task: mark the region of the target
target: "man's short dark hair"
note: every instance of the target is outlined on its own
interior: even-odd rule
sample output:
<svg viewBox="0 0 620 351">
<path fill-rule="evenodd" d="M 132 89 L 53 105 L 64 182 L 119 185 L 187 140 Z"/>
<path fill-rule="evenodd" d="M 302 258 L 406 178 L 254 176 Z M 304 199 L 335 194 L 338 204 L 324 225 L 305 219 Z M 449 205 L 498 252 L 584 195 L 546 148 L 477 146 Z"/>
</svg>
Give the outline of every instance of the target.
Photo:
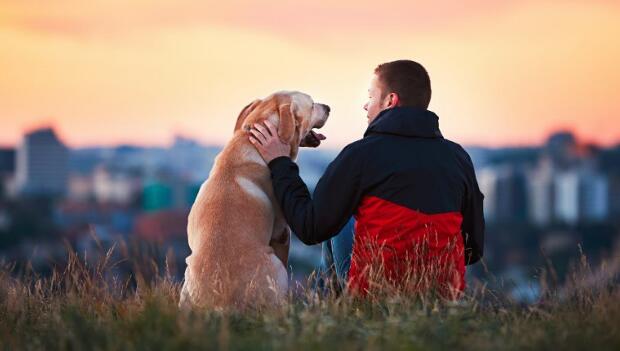
<svg viewBox="0 0 620 351">
<path fill-rule="evenodd" d="M 384 63 L 377 66 L 374 71 L 383 86 L 384 94 L 395 93 L 399 96 L 401 106 L 417 107 L 427 109 L 430 102 L 431 96 L 431 89 L 430 78 L 427 72 L 423 66 L 415 61 L 407 60 L 398 60 L 390 62 Z"/>
</svg>

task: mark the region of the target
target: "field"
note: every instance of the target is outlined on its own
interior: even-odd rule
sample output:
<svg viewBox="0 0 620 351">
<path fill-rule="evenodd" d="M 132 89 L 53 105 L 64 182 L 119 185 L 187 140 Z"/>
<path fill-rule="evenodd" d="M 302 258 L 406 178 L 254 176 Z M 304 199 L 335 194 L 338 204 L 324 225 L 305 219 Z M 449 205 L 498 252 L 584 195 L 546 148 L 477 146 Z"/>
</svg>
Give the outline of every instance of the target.
<svg viewBox="0 0 620 351">
<path fill-rule="evenodd" d="M 66 266 L 44 277 L 6 263 L 0 269 L 0 350 L 98 350 L 247 349 L 253 350 L 272 349 L 314 350 L 319 349 L 357 350 L 361 349 L 482 350 L 559 349 L 620 350 L 620 292 L 617 272 L 593 280 L 606 270 L 608 262 L 593 270 L 583 256 L 561 284 L 545 284 L 551 274 L 541 274 L 544 290 L 539 303 L 522 305 L 486 287 L 483 281 L 468 289 L 468 295 L 457 303 L 441 301 L 430 296 L 401 296 L 376 297 L 363 301 L 326 292 L 321 294 L 310 288 L 313 283 L 293 288 L 287 306 L 280 309 L 225 313 L 205 310 L 181 311 L 177 308 L 179 283 L 173 282 L 165 270 L 147 276 L 139 273 L 123 281 L 113 274 L 112 250 L 93 263 L 69 251 Z"/>
</svg>

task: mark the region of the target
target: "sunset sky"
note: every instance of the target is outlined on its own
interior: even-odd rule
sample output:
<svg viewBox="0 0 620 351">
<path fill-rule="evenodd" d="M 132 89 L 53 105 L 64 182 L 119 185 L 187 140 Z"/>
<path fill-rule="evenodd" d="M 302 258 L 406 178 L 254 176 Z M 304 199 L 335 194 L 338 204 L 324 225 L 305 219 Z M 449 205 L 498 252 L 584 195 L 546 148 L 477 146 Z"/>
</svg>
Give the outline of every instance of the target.
<svg viewBox="0 0 620 351">
<path fill-rule="evenodd" d="M 328 136 L 327 147 L 338 148 L 361 137 L 367 125 L 363 108 L 372 71 L 378 63 L 407 57 L 425 65 L 432 79 L 433 93 L 430 109 L 439 114 L 443 136 L 466 145 L 519 145 L 543 142 L 550 132 L 559 129 L 573 129 L 581 140 L 610 145 L 620 142 L 620 19 L 620 1 L 513 1 L 477 0 L 464 3 L 453 1 L 310 1 L 238 1 L 100 0 L 80 1 L 0 0 L 0 145 L 14 145 L 25 130 L 53 124 L 65 142 L 72 146 L 125 143 L 167 145 L 177 133 L 211 144 L 221 144 L 230 138 L 238 112 L 249 102 L 278 90 L 301 90 L 332 107 L 332 116 L 322 131 Z"/>
</svg>

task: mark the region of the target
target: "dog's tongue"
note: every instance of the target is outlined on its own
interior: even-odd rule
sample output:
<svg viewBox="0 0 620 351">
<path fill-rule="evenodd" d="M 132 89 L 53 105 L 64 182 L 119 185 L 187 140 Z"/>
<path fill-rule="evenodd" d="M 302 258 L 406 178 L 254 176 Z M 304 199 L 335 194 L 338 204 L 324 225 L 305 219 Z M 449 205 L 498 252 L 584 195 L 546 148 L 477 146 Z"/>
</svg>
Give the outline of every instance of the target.
<svg viewBox="0 0 620 351">
<path fill-rule="evenodd" d="M 317 137 L 315 132 L 311 130 L 302 140 L 299 146 L 306 147 L 315 145 L 319 143 L 319 141 Z"/>
<path fill-rule="evenodd" d="M 319 137 L 319 134 L 312 130 L 304 137 L 305 138 L 301 141 L 300 146 L 305 147 L 314 147 L 318 146 L 321 142 L 322 139 L 325 139 L 325 137 Z"/>
</svg>

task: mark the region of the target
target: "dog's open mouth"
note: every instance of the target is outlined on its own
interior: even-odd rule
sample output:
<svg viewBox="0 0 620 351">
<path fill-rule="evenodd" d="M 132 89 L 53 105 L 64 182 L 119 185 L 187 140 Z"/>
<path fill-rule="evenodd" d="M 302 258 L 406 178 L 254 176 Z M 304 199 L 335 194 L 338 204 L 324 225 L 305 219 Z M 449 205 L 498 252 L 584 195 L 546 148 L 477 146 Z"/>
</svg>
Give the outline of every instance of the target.
<svg viewBox="0 0 620 351">
<path fill-rule="evenodd" d="M 305 147 L 315 147 L 319 145 L 320 144 L 320 140 L 318 136 L 318 133 L 313 130 L 310 130 L 302 140 L 301 139 L 300 146 Z"/>
<path fill-rule="evenodd" d="M 311 129 L 300 142 L 300 146 L 305 147 L 314 147 L 318 146 L 325 137 L 316 132 L 314 129 L 319 129 L 324 126 L 325 122 L 326 121 L 321 121 L 323 122 L 320 122 Z"/>
<path fill-rule="evenodd" d="M 316 147 L 320 145 L 321 141 L 325 139 L 325 136 L 315 131 L 314 129 L 320 129 L 325 125 L 329 115 L 329 108 L 327 105 L 323 105 L 326 110 L 323 118 L 319 119 L 312 127 L 305 136 L 301 139 L 300 146 L 305 147 Z"/>
</svg>

